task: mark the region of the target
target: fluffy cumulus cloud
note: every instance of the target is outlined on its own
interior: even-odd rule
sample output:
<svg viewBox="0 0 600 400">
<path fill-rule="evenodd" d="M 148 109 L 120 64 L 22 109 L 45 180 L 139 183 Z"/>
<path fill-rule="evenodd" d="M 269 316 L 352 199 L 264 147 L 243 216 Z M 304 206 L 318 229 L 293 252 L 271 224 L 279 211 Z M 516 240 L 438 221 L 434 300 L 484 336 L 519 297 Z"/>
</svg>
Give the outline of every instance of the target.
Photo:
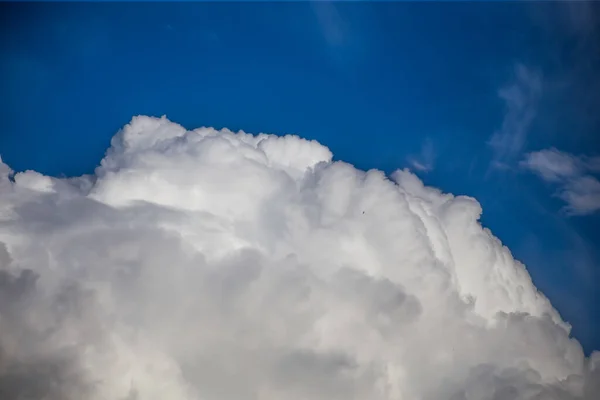
<svg viewBox="0 0 600 400">
<path fill-rule="evenodd" d="M 600 157 L 578 156 L 560 151 L 554 148 L 550 148 L 526 154 L 520 165 L 538 175 L 544 180 L 560 186 L 556 195 L 566 203 L 566 210 L 569 214 L 578 215 L 590 214 L 600 210 L 600 182 L 596 176 L 600 171 Z"/>
<path fill-rule="evenodd" d="M 16 174 L 0 162 L 0 398 L 15 399 L 217 400 L 382 399 L 413 400 L 592 399 L 599 394 L 600 354 L 584 357 L 580 344 L 568 335 L 570 328 L 533 284 L 524 266 L 478 220 L 482 211 L 476 200 L 427 187 L 410 171 L 398 171 L 389 179 L 376 169 L 364 173 L 343 162 L 332 162 L 332 153 L 321 144 L 294 136 L 254 135 L 204 128 L 188 131 L 165 118 L 135 117 L 116 136 L 94 175 L 60 180 L 31 171 Z"/>
</svg>

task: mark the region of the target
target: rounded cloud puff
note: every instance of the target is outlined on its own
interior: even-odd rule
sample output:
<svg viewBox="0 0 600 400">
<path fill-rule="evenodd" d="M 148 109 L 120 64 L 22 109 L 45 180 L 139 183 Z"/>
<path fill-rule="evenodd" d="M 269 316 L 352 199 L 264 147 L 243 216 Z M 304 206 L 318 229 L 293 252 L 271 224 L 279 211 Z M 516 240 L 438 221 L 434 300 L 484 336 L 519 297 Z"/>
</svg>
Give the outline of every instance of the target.
<svg viewBox="0 0 600 400">
<path fill-rule="evenodd" d="M 255 135 L 205 128 L 189 131 L 165 118 L 136 117 L 116 135 L 94 175 L 60 180 L 31 171 L 14 175 L 7 165 L 0 162 L 0 397 L 61 399 L 228 400 L 364 399 L 369 400 L 592 399 L 599 394 L 600 355 L 585 358 L 578 342 L 568 336 L 570 328 L 533 284 L 524 266 L 478 220 L 482 210 L 476 200 L 427 187 L 410 171 L 397 171 L 390 179 L 378 170 L 363 172 L 344 162 L 332 162 L 332 153 L 321 144 L 294 136 Z"/>
</svg>

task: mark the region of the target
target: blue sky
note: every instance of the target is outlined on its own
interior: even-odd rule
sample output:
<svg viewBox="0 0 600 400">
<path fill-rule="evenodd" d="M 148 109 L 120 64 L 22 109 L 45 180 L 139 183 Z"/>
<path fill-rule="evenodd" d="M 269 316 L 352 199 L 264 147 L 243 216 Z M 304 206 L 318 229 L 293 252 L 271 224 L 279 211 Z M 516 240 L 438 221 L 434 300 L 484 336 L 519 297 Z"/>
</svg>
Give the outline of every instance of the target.
<svg viewBox="0 0 600 400">
<path fill-rule="evenodd" d="M 72 3 L 2 4 L 0 54 L 0 156 L 16 171 L 31 169 L 50 175 L 78 175 L 92 172 L 117 130 L 137 114 L 162 115 L 189 128 L 207 126 L 252 132 L 291 133 L 317 140 L 331 148 L 335 156 L 363 169 L 378 168 L 388 172 L 405 167 L 412 167 L 426 183 L 450 192 L 474 196 L 483 204 L 483 222 L 525 263 L 535 282 L 568 321 L 587 352 L 600 348 L 599 276 L 600 266 L 600 219 L 593 184 L 600 169 L 591 162 L 600 155 L 600 72 L 599 7 L 591 3 L 516 2 L 406 3 L 245 3 Z M 578 174 L 551 180 L 539 169 L 523 165 L 528 153 L 551 148 L 581 165 Z M 592 178 L 577 189 L 586 193 L 586 211 L 566 213 L 567 200 L 556 193 L 570 193 L 579 175 Z M 544 168 L 559 168 L 558 164 L 543 164 Z"/>
</svg>

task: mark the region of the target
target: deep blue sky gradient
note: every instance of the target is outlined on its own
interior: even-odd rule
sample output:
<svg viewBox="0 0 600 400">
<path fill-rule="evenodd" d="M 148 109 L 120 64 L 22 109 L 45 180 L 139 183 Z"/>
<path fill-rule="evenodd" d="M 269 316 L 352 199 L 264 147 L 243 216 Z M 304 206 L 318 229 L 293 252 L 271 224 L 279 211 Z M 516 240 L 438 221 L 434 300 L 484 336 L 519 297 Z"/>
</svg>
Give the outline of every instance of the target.
<svg viewBox="0 0 600 400">
<path fill-rule="evenodd" d="M 587 351 L 600 348 L 599 268 L 600 216 L 567 217 L 559 212 L 563 204 L 553 196 L 553 189 L 532 175 L 518 170 L 500 171 L 489 168 L 493 153 L 486 141 L 501 125 L 506 111 L 497 91 L 513 79 L 516 63 L 538 70 L 546 82 L 536 118 L 530 126 L 525 152 L 555 146 L 561 150 L 592 155 L 600 150 L 598 98 L 592 91 L 600 81 L 592 72 L 600 60 L 588 51 L 596 45 L 580 31 L 563 4 L 549 2 L 499 3 L 362 3 L 358 4 L 244 3 L 34 3 L 0 5 L 0 156 L 16 171 L 31 169 L 47 174 L 73 176 L 94 171 L 115 132 L 137 114 L 162 115 L 189 128 L 208 126 L 251 132 L 290 133 L 317 140 L 331 148 L 336 157 L 363 169 L 378 168 L 388 172 L 409 166 L 408 157 L 417 156 L 426 141 L 430 141 L 437 155 L 433 171 L 419 174 L 426 183 L 450 192 L 474 196 L 483 204 L 483 221 L 527 266 L 536 284 L 574 327 L 573 332 Z"/>
</svg>

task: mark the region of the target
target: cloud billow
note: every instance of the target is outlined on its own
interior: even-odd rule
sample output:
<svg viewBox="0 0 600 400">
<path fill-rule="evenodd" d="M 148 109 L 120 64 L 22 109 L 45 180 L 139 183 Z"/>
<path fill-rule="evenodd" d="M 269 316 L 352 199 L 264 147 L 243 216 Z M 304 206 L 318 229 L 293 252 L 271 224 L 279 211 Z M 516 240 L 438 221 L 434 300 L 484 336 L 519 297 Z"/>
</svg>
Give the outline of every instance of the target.
<svg viewBox="0 0 600 400">
<path fill-rule="evenodd" d="M 333 162 L 331 152 L 319 143 L 294 136 L 253 135 L 205 128 L 189 131 L 165 118 L 136 117 L 116 135 L 94 175 L 60 180 L 31 171 L 14 174 L 0 162 L 0 398 L 35 399 L 44 393 L 47 399 L 280 399 L 591 399 L 598 395 L 599 353 L 585 358 L 580 344 L 569 336 L 570 328 L 532 282 L 524 266 L 478 221 L 482 210 L 476 199 L 454 196 L 426 186 L 408 170 L 398 171 L 389 179 L 381 171 L 360 171 L 345 162 Z"/>
</svg>

